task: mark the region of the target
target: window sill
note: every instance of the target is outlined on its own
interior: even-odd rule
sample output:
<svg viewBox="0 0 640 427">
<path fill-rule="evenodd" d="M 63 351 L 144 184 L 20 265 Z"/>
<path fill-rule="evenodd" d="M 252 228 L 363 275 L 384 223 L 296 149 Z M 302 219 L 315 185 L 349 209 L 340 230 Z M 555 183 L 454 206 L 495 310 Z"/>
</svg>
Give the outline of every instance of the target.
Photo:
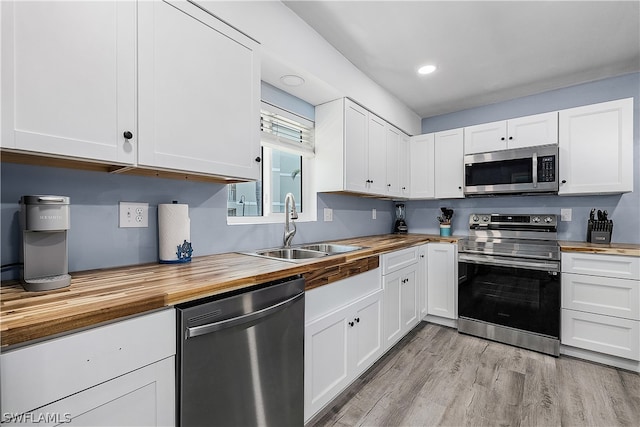
<svg viewBox="0 0 640 427">
<path fill-rule="evenodd" d="M 285 219 L 283 215 L 274 215 L 267 217 L 252 217 L 248 216 L 232 217 L 227 217 L 227 225 L 243 225 L 266 224 L 284 224 Z M 300 214 L 298 219 L 294 219 L 295 223 L 312 222 L 317 221 L 317 215 L 308 215 Z"/>
</svg>

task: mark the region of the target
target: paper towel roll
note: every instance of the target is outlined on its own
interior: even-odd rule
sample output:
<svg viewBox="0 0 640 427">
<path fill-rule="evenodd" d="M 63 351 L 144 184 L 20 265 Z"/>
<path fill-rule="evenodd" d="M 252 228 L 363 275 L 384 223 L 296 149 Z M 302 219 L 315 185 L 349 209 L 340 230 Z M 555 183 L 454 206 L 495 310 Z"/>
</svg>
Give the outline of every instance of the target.
<svg viewBox="0 0 640 427">
<path fill-rule="evenodd" d="M 158 204 L 158 211 L 159 249 L 159 259 L 161 263 L 181 263 L 190 261 L 192 251 L 190 239 L 190 221 L 187 204 L 173 204 Z"/>
</svg>

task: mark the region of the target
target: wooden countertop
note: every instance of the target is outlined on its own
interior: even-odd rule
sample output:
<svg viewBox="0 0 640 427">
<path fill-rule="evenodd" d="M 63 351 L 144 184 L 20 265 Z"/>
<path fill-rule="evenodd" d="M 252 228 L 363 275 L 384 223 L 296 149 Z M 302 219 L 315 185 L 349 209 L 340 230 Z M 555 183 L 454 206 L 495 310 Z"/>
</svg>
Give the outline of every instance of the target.
<svg viewBox="0 0 640 427">
<path fill-rule="evenodd" d="M 378 266 L 378 254 L 434 241 L 457 242 L 457 236 L 444 238 L 437 235 L 416 234 L 398 235 L 390 234 L 338 240 L 332 242 L 361 246 L 365 249 L 337 255 L 295 263 L 236 253 L 229 253 L 196 257 L 188 264 L 149 264 L 71 273 L 72 281 L 69 287 L 57 290 L 42 292 L 26 292 L 17 281 L 2 283 L 0 290 L 0 344 L 4 347 L 71 331 L 177 304 L 227 292 L 295 275 L 303 275 L 307 281 L 307 289 L 333 282 Z"/>
<path fill-rule="evenodd" d="M 584 253 L 607 254 L 613 255 L 636 256 L 636 257 L 640 256 L 640 244 L 620 243 L 603 244 L 583 242 L 563 241 L 558 241 L 562 252 L 577 252 Z"/>
</svg>

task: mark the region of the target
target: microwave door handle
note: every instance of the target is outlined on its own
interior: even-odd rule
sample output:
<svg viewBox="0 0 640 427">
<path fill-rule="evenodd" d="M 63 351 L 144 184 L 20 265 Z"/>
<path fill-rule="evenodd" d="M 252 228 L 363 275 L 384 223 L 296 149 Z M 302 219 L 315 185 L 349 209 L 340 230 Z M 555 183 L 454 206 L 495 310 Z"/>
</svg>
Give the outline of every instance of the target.
<svg viewBox="0 0 640 427">
<path fill-rule="evenodd" d="M 537 173 L 538 165 L 538 159 L 537 154 L 538 153 L 534 152 L 532 158 L 532 173 L 533 187 L 537 189 L 538 179 Z"/>
</svg>

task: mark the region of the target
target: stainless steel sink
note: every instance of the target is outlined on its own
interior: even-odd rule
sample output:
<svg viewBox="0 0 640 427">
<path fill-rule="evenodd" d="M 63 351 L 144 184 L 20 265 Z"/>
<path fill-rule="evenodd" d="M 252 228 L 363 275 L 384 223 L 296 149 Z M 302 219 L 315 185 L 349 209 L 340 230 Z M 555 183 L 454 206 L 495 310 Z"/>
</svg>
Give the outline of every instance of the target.
<svg viewBox="0 0 640 427">
<path fill-rule="evenodd" d="M 299 246 L 299 248 L 309 250 L 324 252 L 331 255 L 336 254 L 345 253 L 357 250 L 363 249 L 363 247 L 358 246 L 346 245 L 327 243 L 320 243 L 318 244 L 312 244 Z"/>
<path fill-rule="evenodd" d="M 294 262 L 299 262 L 307 260 L 345 253 L 362 249 L 364 247 L 357 246 L 326 243 L 320 243 L 318 244 L 311 244 L 288 248 L 276 248 L 260 250 L 253 252 L 248 252 L 249 255 L 264 257 Z"/>
<path fill-rule="evenodd" d="M 327 256 L 329 254 L 322 252 L 297 248 L 280 248 L 278 249 L 271 249 L 256 251 L 255 255 L 286 260 L 305 260 L 315 258 L 319 258 Z"/>
</svg>

